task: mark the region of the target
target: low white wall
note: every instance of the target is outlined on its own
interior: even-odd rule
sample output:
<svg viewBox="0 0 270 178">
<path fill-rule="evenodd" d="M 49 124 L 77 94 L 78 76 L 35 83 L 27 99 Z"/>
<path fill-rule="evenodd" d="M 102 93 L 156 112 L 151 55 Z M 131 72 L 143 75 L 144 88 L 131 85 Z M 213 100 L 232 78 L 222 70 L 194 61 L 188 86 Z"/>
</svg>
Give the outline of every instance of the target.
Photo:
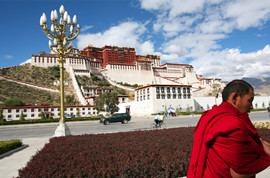
<svg viewBox="0 0 270 178">
<path fill-rule="evenodd" d="M 212 108 L 213 104 L 214 106 L 216 102 L 217 106 L 218 105 L 222 103 L 222 98 L 220 97 L 217 98 L 213 97 L 193 97 L 194 99 L 194 106 L 196 110 L 199 107 L 201 111 L 204 111 Z M 253 102 L 253 107 L 256 108 L 268 108 L 266 107 L 270 106 L 270 96 L 255 96 Z"/>
<path fill-rule="evenodd" d="M 218 105 L 222 103 L 222 98 L 220 97 L 215 99 L 215 97 L 193 97 L 193 100 L 190 101 L 195 103 L 194 104 L 194 105 L 188 101 L 183 101 L 183 103 L 176 103 L 170 102 L 168 99 L 166 102 L 160 103 L 156 103 L 150 100 L 148 100 L 141 102 L 137 102 L 133 101 L 133 102 L 119 104 L 118 107 L 121 109 L 117 112 L 126 112 L 126 107 L 130 107 L 130 114 L 133 115 L 150 115 L 153 113 L 161 112 L 165 110 L 165 106 L 167 108 L 171 106 L 176 108 L 177 107 L 182 106 L 183 109 L 186 109 L 185 106 L 189 105 L 189 107 L 193 107 L 193 111 L 195 110 L 204 111 L 212 108 L 212 106 L 216 104 Z M 270 104 L 270 96 L 256 96 L 254 97 L 253 106 L 255 108 L 267 108 Z"/>
</svg>

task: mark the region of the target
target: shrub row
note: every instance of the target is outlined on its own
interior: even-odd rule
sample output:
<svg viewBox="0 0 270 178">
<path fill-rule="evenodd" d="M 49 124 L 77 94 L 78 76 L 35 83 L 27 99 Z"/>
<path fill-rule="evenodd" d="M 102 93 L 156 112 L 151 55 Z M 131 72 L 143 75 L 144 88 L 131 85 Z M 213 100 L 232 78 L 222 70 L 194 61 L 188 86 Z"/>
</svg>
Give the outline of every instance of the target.
<svg viewBox="0 0 270 178">
<path fill-rule="evenodd" d="M 2 154 L 14 149 L 18 148 L 18 147 L 22 146 L 22 144 L 21 140 L 15 139 L 14 140 L 10 140 L 0 141 L 0 154 Z"/>
<path fill-rule="evenodd" d="M 27 166 L 19 171 L 19 177 L 179 177 L 186 176 L 188 168 L 190 156 L 192 148 L 194 127 L 172 128 L 171 129 L 144 131 L 126 132 L 120 133 L 91 135 L 71 136 L 55 138 L 50 139 L 50 143 L 46 144 L 43 149 L 38 152 L 28 163 Z M 257 129 L 265 141 L 270 141 L 269 129 Z"/>
<path fill-rule="evenodd" d="M 50 139 L 50 143 L 45 145 L 43 149 L 36 154 L 30 161 L 25 168 L 19 170 L 19 177 L 176 177 L 186 175 L 188 166 L 193 137 L 193 128 L 186 128 L 161 130 L 143 131 L 128 132 L 108 134 L 73 136 L 54 138 Z"/>
</svg>

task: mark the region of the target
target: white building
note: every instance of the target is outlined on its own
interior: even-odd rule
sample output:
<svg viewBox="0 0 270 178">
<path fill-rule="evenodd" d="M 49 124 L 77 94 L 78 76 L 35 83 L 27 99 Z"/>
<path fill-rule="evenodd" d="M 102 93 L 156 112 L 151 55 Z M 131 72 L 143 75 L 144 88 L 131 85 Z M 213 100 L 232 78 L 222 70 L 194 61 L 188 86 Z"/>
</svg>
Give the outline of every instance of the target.
<svg viewBox="0 0 270 178">
<path fill-rule="evenodd" d="M 59 118 L 60 116 L 60 106 L 53 106 L 45 105 L 39 106 L 25 105 L 27 106 L 15 107 L 0 107 L 0 110 L 3 110 L 3 114 L 5 119 L 9 121 L 12 120 L 19 120 L 22 112 L 25 118 L 26 119 L 40 119 L 41 117 L 39 116 L 42 111 L 48 119 L 48 117 Z M 80 114 L 79 115 L 83 117 L 87 117 L 89 115 L 97 115 L 97 111 L 92 104 L 87 106 L 65 106 L 65 114 L 73 115 L 77 115 L 78 112 Z"/>
<path fill-rule="evenodd" d="M 189 85 L 165 85 L 159 84 L 155 85 L 149 85 L 135 89 L 135 98 L 134 102 L 120 104 L 119 107 L 120 108 L 119 112 L 128 112 L 132 115 L 150 115 L 156 113 L 168 111 L 168 108 L 178 109 L 182 111 L 190 110 L 194 110 L 194 103 L 192 95 L 191 86 Z"/>
</svg>

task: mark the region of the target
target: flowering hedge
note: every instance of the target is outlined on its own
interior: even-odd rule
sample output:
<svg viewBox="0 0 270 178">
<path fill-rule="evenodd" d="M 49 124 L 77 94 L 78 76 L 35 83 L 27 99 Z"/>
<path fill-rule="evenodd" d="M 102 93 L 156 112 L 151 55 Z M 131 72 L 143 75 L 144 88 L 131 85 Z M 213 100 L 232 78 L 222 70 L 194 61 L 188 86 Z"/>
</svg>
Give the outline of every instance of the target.
<svg viewBox="0 0 270 178">
<path fill-rule="evenodd" d="M 127 132 L 108 134 L 87 135 L 59 137 L 50 139 L 50 143 L 46 144 L 43 149 L 38 152 L 28 163 L 27 166 L 19 171 L 19 177 L 177 177 L 186 176 L 193 142 L 193 133 L 194 127 L 185 127 L 181 128 L 177 128 L 160 130 L 142 131 Z M 264 139 L 270 141 L 269 129 L 259 129 L 260 133 Z"/>
</svg>

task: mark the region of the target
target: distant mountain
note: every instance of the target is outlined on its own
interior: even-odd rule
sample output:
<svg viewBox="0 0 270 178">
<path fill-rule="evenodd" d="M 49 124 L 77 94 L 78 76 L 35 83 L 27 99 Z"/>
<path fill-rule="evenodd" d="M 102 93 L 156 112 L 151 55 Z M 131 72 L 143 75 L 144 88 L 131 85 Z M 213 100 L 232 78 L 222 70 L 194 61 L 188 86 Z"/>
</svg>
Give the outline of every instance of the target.
<svg viewBox="0 0 270 178">
<path fill-rule="evenodd" d="M 259 78 L 241 78 L 244 80 L 249 83 L 254 87 L 255 91 L 256 94 L 265 95 L 266 95 L 270 96 L 270 77 L 266 77 L 268 78 L 257 79 Z"/>
<path fill-rule="evenodd" d="M 255 78 L 241 78 L 251 84 L 254 88 L 257 88 L 262 86 L 266 86 L 270 85 L 270 77 L 266 78 L 259 79 Z"/>
</svg>

